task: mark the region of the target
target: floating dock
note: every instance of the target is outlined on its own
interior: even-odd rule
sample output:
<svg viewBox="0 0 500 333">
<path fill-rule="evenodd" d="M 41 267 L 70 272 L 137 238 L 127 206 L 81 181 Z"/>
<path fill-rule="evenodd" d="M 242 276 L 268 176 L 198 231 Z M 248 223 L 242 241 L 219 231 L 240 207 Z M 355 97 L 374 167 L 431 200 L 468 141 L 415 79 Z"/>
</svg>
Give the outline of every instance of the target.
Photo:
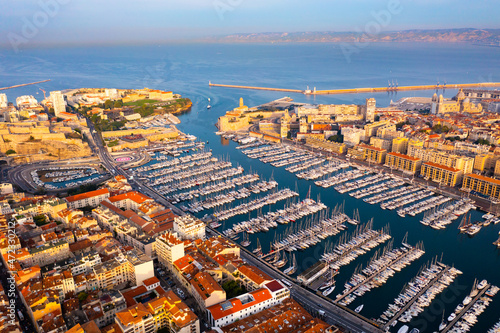
<svg viewBox="0 0 500 333">
<path fill-rule="evenodd" d="M 243 89 L 260 90 L 275 91 L 304 94 L 309 95 L 347 94 L 369 93 L 384 92 L 411 91 L 414 90 L 454 89 L 475 88 L 496 87 L 500 87 L 500 82 L 467 83 L 463 84 L 445 84 L 423 85 L 378 87 L 356 88 L 342 89 L 322 90 L 310 89 L 303 90 L 295 89 L 279 88 L 267 87 L 247 86 L 239 85 L 217 84 L 209 82 L 209 86 L 214 87 L 219 87 Z"/>
</svg>

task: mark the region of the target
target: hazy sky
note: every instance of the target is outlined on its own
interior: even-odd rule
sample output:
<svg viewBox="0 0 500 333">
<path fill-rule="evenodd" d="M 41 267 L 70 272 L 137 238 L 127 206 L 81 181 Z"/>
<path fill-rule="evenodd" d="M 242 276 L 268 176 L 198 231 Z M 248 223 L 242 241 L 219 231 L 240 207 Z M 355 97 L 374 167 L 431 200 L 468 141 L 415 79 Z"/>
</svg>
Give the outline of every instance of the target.
<svg viewBox="0 0 500 333">
<path fill-rule="evenodd" d="M 478 28 L 499 28 L 498 15 L 500 11 L 500 2 L 496 0 L 478 0 L 474 1 L 456 0 L 310 0 L 108 0 L 0 0 L 2 4 L 0 12 L 0 44 L 36 45 L 46 43 L 96 43 L 111 42 L 116 43 L 178 40 L 242 32 L 347 31 L 364 30 L 366 24 L 375 20 L 374 14 L 392 9 L 393 13 L 389 17 L 385 16 L 382 26 L 385 31 L 408 29 L 451 28 L 473 27 Z"/>
</svg>

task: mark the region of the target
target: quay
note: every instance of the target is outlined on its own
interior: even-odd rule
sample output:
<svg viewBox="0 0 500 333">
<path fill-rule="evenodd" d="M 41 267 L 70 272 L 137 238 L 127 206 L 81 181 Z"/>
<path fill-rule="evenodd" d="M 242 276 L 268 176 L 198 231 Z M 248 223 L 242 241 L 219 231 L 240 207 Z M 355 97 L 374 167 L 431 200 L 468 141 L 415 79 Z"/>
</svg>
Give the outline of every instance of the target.
<svg viewBox="0 0 500 333">
<path fill-rule="evenodd" d="M 47 80 L 39 81 L 35 82 L 22 84 L 10 86 L 8 87 L 4 87 L 0 88 L 0 91 L 10 89 L 26 86 L 30 85 L 34 85 L 37 84 L 52 81 L 49 79 Z"/>
<path fill-rule="evenodd" d="M 418 90 L 451 89 L 476 88 L 493 87 L 500 87 L 500 82 L 467 83 L 463 84 L 445 84 L 423 85 L 388 87 L 376 87 L 356 88 L 342 89 L 322 90 L 310 89 L 303 90 L 295 89 L 279 88 L 267 87 L 245 86 L 239 85 L 217 84 L 209 82 L 209 86 L 214 87 L 219 87 L 243 89 L 260 90 L 275 91 L 295 93 L 310 95 L 344 94 L 372 93 L 381 92 L 408 91 Z"/>
<path fill-rule="evenodd" d="M 482 297 L 491 286 L 491 284 L 487 284 L 483 289 L 479 291 L 478 296 L 477 294 L 470 303 L 466 306 L 462 310 L 441 332 L 444 333 L 448 332 L 451 328 L 453 328 L 456 322 L 461 319 L 464 314 L 475 304 L 480 297 Z"/>
<path fill-rule="evenodd" d="M 398 320 L 401 316 L 403 314 L 420 298 L 420 296 L 424 294 L 429 289 L 446 273 L 450 270 L 450 267 L 441 263 L 437 263 L 441 266 L 445 268 L 438 274 L 437 274 L 435 278 L 426 285 L 426 287 L 421 290 L 399 311 L 383 326 L 384 331 L 387 327 L 391 327 L 392 323 Z"/>
</svg>

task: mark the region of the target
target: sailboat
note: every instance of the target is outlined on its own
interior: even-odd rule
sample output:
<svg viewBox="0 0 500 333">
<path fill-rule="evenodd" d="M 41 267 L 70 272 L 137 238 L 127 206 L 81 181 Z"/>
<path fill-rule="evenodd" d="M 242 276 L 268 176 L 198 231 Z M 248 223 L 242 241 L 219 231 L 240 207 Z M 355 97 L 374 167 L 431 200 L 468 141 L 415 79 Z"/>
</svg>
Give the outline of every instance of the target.
<svg viewBox="0 0 500 333">
<path fill-rule="evenodd" d="M 336 286 L 334 285 L 326 289 L 322 292 L 322 295 L 326 297 L 329 295 L 335 290 Z"/>
<path fill-rule="evenodd" d="M 255 255 L 256 254 L 262 251 L 262 248 L 259 240 L 257 237 L 257 247 L 252 251 Z"/>
<path fill-rule="evenodd" d="M 357 313 L 361 312 L 362 308 L 363 310 L 364 304 L 362 304 L 359 306 L 355 308 L 357 309 L 353 310 Z"/>
<path fill-rule="evenodd" d="M 447 322 L 444 319 L 444 315 L 445 313 L 443 309 L 443 312 L 442 321 L 439 327 L 439 331 L 441 331 L 447 326 Z"/>
<path fill-rule="evenodd" d="M 210 103 L 211 101 L 210 97 L 209 99 L 208 97 L 208 102 L 207 109 L 210 109 L 211 107 Z"/>
<path fill-rule="evenodd" d="M 295 273 L 297 269 L 297 264 L 295 256 L 295 254 L 293 254 L 293 257 L 291 265 L 286 269 L 285 269 L 284 273 L 288 275 L 291 275 Z"/>
<path fill-rule="evenodd" d="M 244 247 L 248 247 L 251 243 L 251 241 L 249 239 L 248 233 L 244 233 L 243 240 L 241 243 L 242 246 Z"/>
<path fill-rule="evenodd" d="M 283 258 L 279 261 L 274 264 L 274 265 L 276 268 L 280 268 L 286 265 L 288 261 L 286 253 L 284 253 Z"/>
<path fill-rule="evenodd" d="M 470 216 L 468 221 L 467 219 L 467 215 L 464 215 L 464 216 L 458 228 L 459 228 L 460 232 L 463 233 L 467 232 L 467 231 L 471 224 L 470 221 Z"/>
<path fill-rule="evenodd" d="M 500 248 L 500 235 L 499 237 L 493 244 Z"/>
</svg>

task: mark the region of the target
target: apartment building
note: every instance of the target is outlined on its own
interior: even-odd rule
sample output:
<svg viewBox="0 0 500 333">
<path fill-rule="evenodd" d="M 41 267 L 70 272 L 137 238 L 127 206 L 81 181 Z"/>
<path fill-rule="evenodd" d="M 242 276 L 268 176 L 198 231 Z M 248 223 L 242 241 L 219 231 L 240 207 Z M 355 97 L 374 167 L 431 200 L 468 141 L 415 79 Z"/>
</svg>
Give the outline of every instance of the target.
<svg viewBox="0 0 500 333">
<path fill-rule="evenodd" d="M 492 178 L 474 174 L 465 174 L 463 182 L 462 189 L 468 191 L 473 191 L 488 197 L 491 197 L 496 199 L 500 199 L 500 180 Z"/>
<path fill-rule="evenodd" d="M 390 152 L 386 156 L 385 166 L 406 172 L 408 173 L 415 174 L 419 172 L 422 164 L 422 160 L 418 158 L 410 156 L 395 152 Z"/>
<path fill-rule="evenodd" d="M 213 327 L 222 327 L 233 323 L 238 320 L 245 318 L 251 315 L 278 304 L 290 296 L 290 291 L 282 283 L 277 280 L 273 280 L 265 285 L 264 287 L 239 296 L 218 304 L 212 306 L 207 309 L 209 324 Z"/>
<path fill-rule="evenodd" d="M 451 154 L 443 151 L 439 151 L 431 149 L 427 149 L 423 148 L 419 149 L 415 148 L 411 152 L 409 151 L 408 155 L 422 159 L 423 162 L 431 162 L 437 164 L 443 165 L 448 167 L 456 169 L 460 169 L 464 174 L 471 173 L 473 169 L 474 165 L 474 158 L 463 156 Z"/>
<path fill-rule="evenodd" d="M 84 193 L 72 196 L 66 197 L 65 199 L 68 204 L 69 208 L 76 209 L 81 208 L 89 206 L 94 207 L 98 206 L 101 202 L 109 198 L 110 194 L 108 189 L 101 189 L 93 191 Z"/>
<path fill-rule="evenodd" d="M 200 220 L 190 214 L 186 214 L 186 215 L 175 217 L 174 222 L 174 230 L 179 236 L 182 240 L 188 239 L 192 240 L 199 239 L 205 239 L 205 224 Z"/>
<path fill-rule="evenodd" d="M 447 166 L 438 164 L 431 162 L 426 162 L 422 164 L 421 171 L 421 176 L 427 179 L 443 185 L 453 187 L 461 184 L 463 176 L 463 171 L 459 169 L 452 168 Z"/>
<path fill-rule="evenodd" d="M 156 252 L 159 263 L 164 267 L 172 271 L 173 263 L 185 255 L 184 248 L 184 242 L 179 239 L 176 235 L 171 233 L 167 233 L 156 238 Z"/>
</svg>

